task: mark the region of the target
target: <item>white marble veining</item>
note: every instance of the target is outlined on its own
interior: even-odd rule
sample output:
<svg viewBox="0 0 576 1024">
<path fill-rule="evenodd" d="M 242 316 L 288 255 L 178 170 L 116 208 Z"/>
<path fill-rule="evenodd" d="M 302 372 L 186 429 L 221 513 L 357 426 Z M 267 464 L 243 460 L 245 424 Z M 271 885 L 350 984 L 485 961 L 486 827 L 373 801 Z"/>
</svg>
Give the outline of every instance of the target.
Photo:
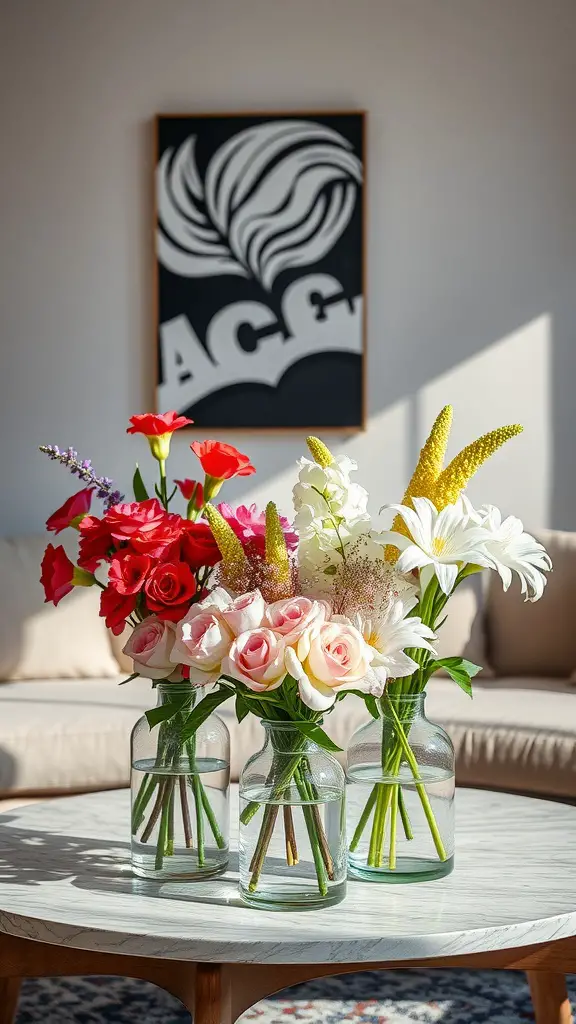
<svg viewBox="0 0 576 1024">
<path fill-rule="evenodd" d="M 576 808 L 552 802 L 472 790 L 457 791 L 457 836 L 455 873 L 442 880 L 394 887 L 349 880 L 346 901 L 323 911 L 282 913 L 251 910 L 242 904 L 237 893 L 237 854 L 232 853 L 231 870 L 221 878 L 201 883 L 159 884 L 132 878 L 129 865 L 128 792 L 109 792 L 37 804 L 0 815 L 0 928 L 2 932 L 72 947 L 155 957 L 224 962 L 284 963 L 367 962 L 446 956 L 521 946 L 576 935 Z M 237 792 L 232 803 L 233 823 L 237 813 Z"/>
</svg>

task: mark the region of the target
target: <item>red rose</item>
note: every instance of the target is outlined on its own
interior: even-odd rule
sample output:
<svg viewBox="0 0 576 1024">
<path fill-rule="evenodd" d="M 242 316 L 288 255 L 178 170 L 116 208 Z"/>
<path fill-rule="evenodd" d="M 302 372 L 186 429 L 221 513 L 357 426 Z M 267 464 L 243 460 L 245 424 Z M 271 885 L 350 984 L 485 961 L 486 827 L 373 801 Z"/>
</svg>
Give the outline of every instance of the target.
<svg viewBox="0 0 576 1024">
<path fill-rule="evenodd" d="M 193 507 L 200 510 L 204 504 L 203 484 L 188 478 L 184 480 L 174 480 L 174 483 L 178 485 L 182 495 L 187 502 L 193 501 Z"/>
<path fill-rule="evenodd" d="M 220 561 L 222 556 L 208 524 L 203 522 L 187 522 L 182 537 L 181 550 L 183 560 L 189 564 L 193 570 L 208 566 L 213 566 Z"/>
<path fill-rule="evenodd" d="M 142 588 L 146 578 L 152 566 L 152 560 L 149 556 L 135 553 L 128 550 L 124 550 L 112 558 L 109 573 L 109 583 L 117 593 L 125 596 L 138 593 Z"/>
<path fill-rule="evenodd" d="M 76 586 L 90 586 L 95 582 L 92 574 L 76 567 L 69 559 L 61 545 L 56 548 L 48 543 L 41 564 L 41 576 L 40 581 L 44 588 L 45 594 L 45 602 L 53 602 L 55 606 Z"/>
<path fill-rule="evenodd" d="M 50 516 L 46 523 L 47 530 L 57 534 L 69 527 L 73 525 L 78 527 L 80 520 L 89 512 L 94 487 L 89 487 L 82 490 L 72 496 L 56 511 Z"/>
<path fill-rule="evenodd" d="M 157 565 L 152 571 L 145 584 L 145 589 L 147 600 L 147 607 L 161 618 L 177 621 L 185 615 L 189 607 L 190 601 L 196 590 L 196 580 L 189 566 L 182 562 L 165 562 Z"/>
<path fill-rule="evenodd" d="M 167 513 L 155 497 L 146 501 L 121 504 L 112 507 L 105 516 L 105 521 L 112 537 L 118 542 L 127 541 L 135 551 L 156 558 L 165 555 L 169 546 L 179 540 L 185 521 L 178 515 Z"/>
<path fill-rule="evenodd" d="M 137 594 L 123 595 L 119 594 L 113 587 L 109 586 L 101 593 L 100 602 L 100 616 L 105 618 L 105 625 L 112 631 L 114 635 L 120 635 L 124 630 L 128 616 L 134 611 L 137 601 Z"/>
<path fill-rule="evenodd" d="M 249 457 L 241 453 L 233 446 L 213 440 L 202 442 L 194 442 L 190 447 L 199 460 L 206 475 L 216 480 L 226 480 L 236 476 L 247 476 L 256 472 L 255 468 L 250 462 Z"/>
<path fill-rule="evenodd" d="M 94 572 L 103 560 L 109 560 L 109 554 L 114 545 L 112 537 L 105 521 L 94 516 L 86 515 L 79 524 L 80 537 L 78 563 L 82 568 Z"/>
<path fill-rule="evenodd" d="M 179 416 L 176 412 L 172 411 L 165 414 L 156 415 L 152 414 L 134 415 L 130 420 L 131 426 L 127 429 L 127 433 L 134 434 L 142 434 L 147 437 L 152 455 L 160 461 L 165 461 L 168 457 L 170 446 L 171 437 L 174 431 L 193 423 L 193 421 L 183 416 Z"/>
</svg>

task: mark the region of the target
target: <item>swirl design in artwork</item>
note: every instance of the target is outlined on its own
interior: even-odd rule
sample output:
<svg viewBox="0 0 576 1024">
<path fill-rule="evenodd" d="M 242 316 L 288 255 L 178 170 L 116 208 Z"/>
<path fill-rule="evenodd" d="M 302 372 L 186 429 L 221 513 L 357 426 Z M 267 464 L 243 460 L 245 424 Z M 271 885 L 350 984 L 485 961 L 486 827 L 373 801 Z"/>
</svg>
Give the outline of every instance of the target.
<svg viewBox="0 0 576 1024">
<path fill-rule="evenodd" d="M 228 274 L 257 279 L 268 292 L 281 271 L 314 264 L 327 254 L 344 231 L 353 213 L 358 187 L 362 180 L 362 166 L 348 141 L 339 133 L 316 122 L 286 119 L 261 123 L 234 135 L 212 155 L 202 181 L 195 156 L 196 135 L 192 135 L 179 147 L 166 149 L 157 166 L 158 258 L 164 267 L 182 277 L 199 277 Z"/>
</svg>

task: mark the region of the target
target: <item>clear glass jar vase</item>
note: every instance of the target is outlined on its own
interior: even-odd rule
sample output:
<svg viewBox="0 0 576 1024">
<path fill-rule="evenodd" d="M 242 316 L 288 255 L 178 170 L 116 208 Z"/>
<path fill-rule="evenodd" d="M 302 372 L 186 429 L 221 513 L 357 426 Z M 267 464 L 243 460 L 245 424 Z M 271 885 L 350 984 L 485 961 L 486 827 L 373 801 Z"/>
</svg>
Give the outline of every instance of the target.
<svg viewBox="0 0 576 1024">
<path fill-rule="evenodd" d="M 182 727 L 194 704 L 202 698 L 202 688 L 192 688 L 189 683 L 159 682 L 157 686 L 157 709 L 173 708 L 174 715 L 151 728 L 145 715 L 136 723 L 131 738 L 131 859 L 133 872 L 140 877 L 161 880 L 172 879 L 193 880 L 224 873 L 228 864 L 230 745 L 228 728 L 216 714 L 212 714 L 191 738 L 182 739 Z"/>
<path fill-rule="evenodd" d="M 358 729 L 351 739 L 347 751 L 347 826 L 349 845 L 349 868 L 352 876 L 368 881 L 395 882 L 425 881 L 445 876 L 454 869 L 454 804 L 455 782 L 454 751 L 450 738 L 442 727 L 429 721 L 424 711 L 425 693 L 405 695 L 390 688 L 377 702 L 381 716 Z"/>
<path fill-rule="evenodd" d="M 240 811 L 239 866 L 241 895 L 250 905 L 278 910 L 312 909 L 336 904 L 345 897 L 347 866 L 345 826 L 345 776 L 340 764 L 331 754 L 307 738 L 291 723 L 264 721 L 265 741 L 263 749 L 248 760 L 240 775 Z"/>
</svg>

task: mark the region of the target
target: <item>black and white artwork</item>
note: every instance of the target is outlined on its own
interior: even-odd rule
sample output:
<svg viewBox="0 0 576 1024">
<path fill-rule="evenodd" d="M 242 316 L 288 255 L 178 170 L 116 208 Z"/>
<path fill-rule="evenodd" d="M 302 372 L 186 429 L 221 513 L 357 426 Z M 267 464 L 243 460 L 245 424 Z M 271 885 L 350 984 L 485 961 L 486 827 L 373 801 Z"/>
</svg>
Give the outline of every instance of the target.
<svg viewBox="0 0 576 1024">
<path fill-rule="evenodd" d="M 200 428 L 279 428 L 290 429 L 359 428 L 363 425 L 364 294 L 363 181 L 364 116 L 357 113 L 160 116 L 157 121 L 155 168 L 156 207 L 157 405 L 159 411 L 174 409 L 191 417 Z"/>
</svg>

